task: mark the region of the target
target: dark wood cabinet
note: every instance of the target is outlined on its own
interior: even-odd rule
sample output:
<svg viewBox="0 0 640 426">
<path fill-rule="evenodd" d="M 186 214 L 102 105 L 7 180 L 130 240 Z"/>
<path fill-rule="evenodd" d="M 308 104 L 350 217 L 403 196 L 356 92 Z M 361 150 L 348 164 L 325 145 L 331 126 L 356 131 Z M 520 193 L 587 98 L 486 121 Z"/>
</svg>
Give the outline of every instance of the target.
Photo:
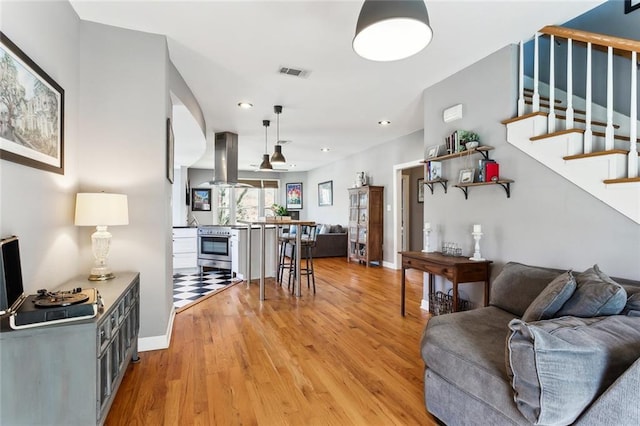
<svg viewBox="0 0 640 426">
<path fill-rule="evenodd" d="M 348 260 L 364 263 L 368 266 L 372 263 L 381 266 L 383 258 L 383 218 L 384 186 L 363 186 L 349 189 L 349 247 Z"/>
</svg>

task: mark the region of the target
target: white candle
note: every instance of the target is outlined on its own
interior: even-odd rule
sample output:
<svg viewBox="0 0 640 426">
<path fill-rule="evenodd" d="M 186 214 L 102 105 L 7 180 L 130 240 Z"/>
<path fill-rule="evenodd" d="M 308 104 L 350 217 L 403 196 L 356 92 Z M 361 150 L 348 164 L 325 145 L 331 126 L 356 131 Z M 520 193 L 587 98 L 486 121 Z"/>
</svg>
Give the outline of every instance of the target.
<svg viewBox="0 0 640 426">
<path fill-rule="evenodd" d="M 424 225 L 424 230 L 426 231 L 430 231 L 431 229 L 431 224 L 429 222 L 425 222 Z"/>
<path fill-rule="evenodd" d="M 474 225 L 473 226 L 473 231 L 474 233 L 478 233 L 482 232 L 481 227 L 481 225 L 480 224 L 476 224 Z"/>
</svg>

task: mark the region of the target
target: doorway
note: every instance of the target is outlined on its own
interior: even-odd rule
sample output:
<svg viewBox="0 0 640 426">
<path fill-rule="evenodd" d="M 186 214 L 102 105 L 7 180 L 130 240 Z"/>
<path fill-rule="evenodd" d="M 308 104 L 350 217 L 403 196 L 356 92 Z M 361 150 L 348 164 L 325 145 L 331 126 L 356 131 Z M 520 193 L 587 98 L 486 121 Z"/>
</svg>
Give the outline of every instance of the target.
<svg viewBox="0 0 640 426">
<path fill-rule="evenodd" d="M 394 209 L 393 213 L 394 229 L 394 240 L 393 244 L 396 255 L 394 259 L 394 269 L 401 269 L 401 257 L 399 253 L 406 250 L 422 250 L 422 226 L 424 215 L 423 203 L 418 202 L 418 179 L 424 178 L 424 164 L 421 159 L 406 163 L 395 165 L 393 175 L 393 201 Z"/>
</svg>

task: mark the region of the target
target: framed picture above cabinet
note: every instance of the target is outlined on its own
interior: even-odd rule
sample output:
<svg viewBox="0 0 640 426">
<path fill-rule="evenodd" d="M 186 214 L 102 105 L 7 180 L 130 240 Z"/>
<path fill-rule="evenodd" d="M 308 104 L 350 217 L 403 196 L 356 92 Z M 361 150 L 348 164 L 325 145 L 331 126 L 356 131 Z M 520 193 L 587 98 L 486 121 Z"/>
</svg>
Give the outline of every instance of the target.
<svg viewBox="0 0 640 426">
<path fill-rule="evenodd" d="M 190 209 L 193 211 L 211 211 L 211 188 L 192 188 L 191 193 L 192 202 L 191 203 L 192 208 Z"/>
</svg>

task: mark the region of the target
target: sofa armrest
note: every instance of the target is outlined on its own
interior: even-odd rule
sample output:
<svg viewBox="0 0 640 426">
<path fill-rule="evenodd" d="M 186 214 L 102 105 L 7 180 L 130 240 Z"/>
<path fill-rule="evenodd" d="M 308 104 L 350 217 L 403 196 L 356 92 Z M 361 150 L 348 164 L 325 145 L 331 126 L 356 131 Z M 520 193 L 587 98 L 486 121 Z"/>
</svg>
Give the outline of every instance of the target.
<svg viewBox="0 0 640 426">
<path fill-rule="evenodd" d="M 640 417 L 640 357 L 597 399 L 590 406 L 575 423 L 577 425 L 601 425 L 605 424 L 622 425 L 638 424 Z"/>
</svg>

